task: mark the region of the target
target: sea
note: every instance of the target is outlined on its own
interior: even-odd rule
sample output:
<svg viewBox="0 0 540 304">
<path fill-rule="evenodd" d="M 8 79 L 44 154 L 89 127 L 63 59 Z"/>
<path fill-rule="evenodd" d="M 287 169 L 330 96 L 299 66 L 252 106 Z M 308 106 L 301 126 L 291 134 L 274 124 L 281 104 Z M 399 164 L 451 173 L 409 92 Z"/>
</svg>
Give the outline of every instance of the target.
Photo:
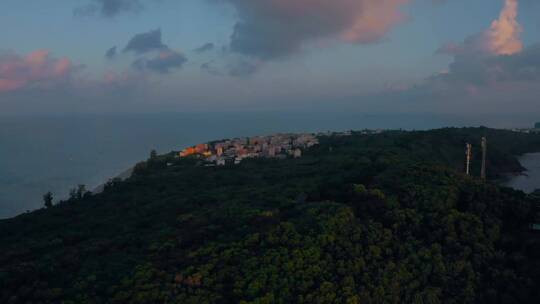
<svg viewBox="0 0 540 304">
<path fill-rule="evenodd" d="M 183 113 L 123 114 L 92 114 L 24 116 L 0 117 L 0 219 L 11 217 L 43 207 L 42 195 L 50 190 L 56 200 L 66 199 L 70 189 L 81 183 L 91 190 L 130 168 L 139 161 L 147 159 L 152 148 L 161 153 L 180 150 L 188 146 L 213 140 L 244 136 L 264 135 L 282 132 L 316 132 L 370 129 L 393 129 L 422 130 L 450 126 L 472 126 L 485 125 L 499 127 L 506 124 L 505 120 L 498 118 L 460 117 L 453 115 L 419 114 L 370 114 L 354 112 L 299 112 Z"/>
<path fill-rule="evenodd" d="M 530 153 L 524 155 L 519 158 L 520 164 L 528 170 L 522 174 L 511 177 L 505 185 L 525 192 L 530 193 L 540 188 L 540 153 Z"/>
</svg>

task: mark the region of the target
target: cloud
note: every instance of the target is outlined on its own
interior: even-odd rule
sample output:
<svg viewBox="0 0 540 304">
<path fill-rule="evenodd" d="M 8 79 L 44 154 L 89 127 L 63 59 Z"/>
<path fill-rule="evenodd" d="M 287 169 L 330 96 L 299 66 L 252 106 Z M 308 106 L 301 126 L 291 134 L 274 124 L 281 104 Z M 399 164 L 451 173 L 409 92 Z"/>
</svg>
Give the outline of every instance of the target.
<svg viewBox="0 0 540 304">
<path fill-rule="evenodd" d="M 432 107 L 438 105 L 449 110 L 464 109 L 472 111 L 488 111 L 495 109 L 522 110 L 519 108 L 537 111 L 537 97 L 540 92 L 540 44 L 524 47 L 520 38 L 523 29 L 517 21 L 518 0 L 504 0 L 504 6 L 498 18 L 483 32 L 470 36 L 462 43 L 450 43 L 438 49 L 435 53 L 452 55 L 453 59 L 446 70 L 431 76 L 421 83 L 405 90 L 402 94 L 405 98 L 423 103 L 423 108 Z"/>
<path fill-rule="evenodd" d="M 155 57 L 150 59 L 144 58 L 140 58 L 133 62 L 132 66 L 137 69 L 143 71 L 148 70 L 162 74 L 166 74 L 170 72 L 170 70 L 175 69 L 181 68 L 188 60 L 182 53 L 175 51 L 167 49 L 162 51 Z"/>
<path fill-rule="evenodd" d="M 117 52 L 117 48 L 118 47 L 114 46 L 112 47 L 106 51 L 105 56 L 108 59 L 112 59 L 116 57 Z"/>
<path fill-rule="evenodd" d="M 486 35 L 487 49 L 492 53 L 498 55 L 510 55 L 519 52 L 524 48 L 520 38 L 520 35 L 523 30 L 517 20 L 518 10 L 518 0 L 505 0 L 505 5 L 498 20 L 493 21 L 489 30 L 484 34 Z"/>
<path fill-rule="evenodd" d="M 246 78 L 253 75 L 258 72 L 265 66 L 265 62 L 259 59 L 242 56 L 225 52 L 219 60 L 212 60 L 202 63 L 200 66 L 201 71 L 214 76 L 225 76 L 225 75 L 238 78 Z"/>
<path fill-rule="evenodd" d="M 452 85 L 453 86 L 459 85 L 464 87 L 479 86 L 490 86 L 505 82 L 526 81 L 537 80 L 539 75 L 540 47 L 536 45 L 524 50 L 520 35 L 523 30 L 517 20 L 518 6 L 518 0 L 505 0 L 504 5 L 498 19 L 494 20 L 489 28 L 481 33 L 470 36 L 461 44 L 450 43 L 440 48 L 437 52 L 455 56 L 447 71 L 430 77 L 428 82 L 437 87 Z"/>
<path fill-rule="evenodd" d="M 450 43 L 440 48 L 436 53 L 444 53 L 452 55 L 469 54 L 498 55 L 510 55 L 515 54 L 523 50 L 523 44 L 520 36 L 523 30 L 517 19 L 518 15 L 518 0 L 505 0 L 503 8 L 498 19 L 494 20 L 489 28 L 481 33 L 468 37 L 462 44 Z"/>
<path fill-rule="evenodd" d="M 170 49 L 167 45 L 162 42 L 162 34 L 161 29 L 158 29 L 134 35 L 129 41 L 121 53 L 133 53 L 137 55 L 137 58 L 132 62 L 131 67 L 138 71 L 147 72 L 147 71 L 162 74 L 166 74 L 171 72 L 171 70 L 181 68 L 188 60 L 186 56 L 180 52 Z M 116 56 L 117 52 L 115 46 L 107 51 L 105 56 L 110 59 Z M 108 79 L 122 79 L 126 77 L 108 77 Z"/>
<path fill-rule="evenodd" d="M 113 17 L 123 12 L 134 11 L 138 11 L 142 9 L 141 3 L 137 0 L 93 0 L 90 4 L 80 7 L 79 7 L 74 10 L 75 15 L 85 16 L 99 14 L 104 17 Z"/>
<path fill-rule="evenodd" d="M 212 43 L 207 43 L 195 49 L 194 50 L 195 53 L 200 54 L 213 50 L 215 47 L 216 46 Z"/>
<path fill-rule="evenodd" d="M 247 77 L 252 75 L 256 73 L 260 69 L 263 64 L 263 62 L 259 60 L 243 59 L 238 59 L 228 63 L 226 67 L 228 75 L 235 77 Z"/>
<path fill-rule="evenodd" d="M 432 76 L 428 82 L 431 86 L 448 88 L 449 87 L 454 88 L 459 87 L 463 88 L 472 86 L 479 87 L 492 87 L 503 84 L 522 82 L 538 82 L 540 79 L 540 44 L 529 46 L 521 52 L 510 55 L 494 55 L 488 56 L 480 54 L 463 54 L 457 55 L 449 66 L 448 71 Z"/>
<path fill-rule="evenodd" d="M 214 61 L 210 61 L 202 64 L 201 63 L 200 69 L 205 72 L 211 75 L 216 76 L 221 76 L 224 74 L 215 66 L 214 65 Z"/>
<path fill-rule="evenodd" d="M 160 50 L 165 50 L 169 48 L 162 42 L 162 36 L 161 29 L 157 29 L 144 33 L 137 34 L 133 37 L 132 37 L 123 50 L 124 53 L 129 52 L 133 52 L 137 54 L 141 54 L 146 53 L 153 51 Z"/>
<path fill-rule="evenodd" d="M 465 52 L 465 48 L 463 44 L 459 44 L 451 42 L 446 44 L 442 46 L 438 49 L 436 50 L 436 54 L 459 55 L 458 54 Z"/>
<path fill-rule="evenodd" d="M 297 52 L 307 43 L 322 39 L 338 40 L 350 43 L 364 44 L 378 42 L 395 26 L 404 20 L 404 16 L 399 9 L 411 0 L 295 0 L 224 0 L 235 7 L 240 19 L 235 25 L 231 38 L 230 49 L 235 52 L 261 59 L 268 60 L 287 56 Z"/>
<path fill-rule="evenodd" d="M 31 87 L 45 87 L 59 83 L 67 82 L 73 72 L 77 70 L 81 66 L 74 66 L 68 58 L 55 58 L 51 57 L 49 51 L 45 50 L 37 50 L 25 56 L 13 54 L 6 54 L 0 55 L 0 92 L 13 91 Z"/>
</svg>

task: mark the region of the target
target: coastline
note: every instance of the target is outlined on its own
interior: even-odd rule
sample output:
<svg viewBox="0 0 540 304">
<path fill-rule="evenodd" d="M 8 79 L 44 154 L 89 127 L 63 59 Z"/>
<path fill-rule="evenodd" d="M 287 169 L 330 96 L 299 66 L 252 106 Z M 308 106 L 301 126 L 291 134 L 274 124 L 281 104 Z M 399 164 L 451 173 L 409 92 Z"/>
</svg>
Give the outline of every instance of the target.
<svg viewBox="0 0 540 304">
<path fill-rule="evenodd" d="M 99 185 L 92 190 L 92 194 L 98 194 L 103 192 L 105 188 L 105 185 L 109 182 L 116 179 L 120 179 L 122 181 L 129 179 L 132 175 L 134 171 L 135 167 L 136 166 L 133 166 L 128 169 L 124 171 L 118 175 L 112 178 L 111 178 L 106 182 Z"/>
<path fill-rule="evenodd" d="M 540 152 L 534 152 L 532 153 L 526 153 L 522 155 L 518 156 L 518 160 L 524 170 L 518 172 L 516 171 L 508 173 L 499 183 L 504 186 L 523 191 L 527 193 L 531 193 L 540 188 Z"/>
</svg>

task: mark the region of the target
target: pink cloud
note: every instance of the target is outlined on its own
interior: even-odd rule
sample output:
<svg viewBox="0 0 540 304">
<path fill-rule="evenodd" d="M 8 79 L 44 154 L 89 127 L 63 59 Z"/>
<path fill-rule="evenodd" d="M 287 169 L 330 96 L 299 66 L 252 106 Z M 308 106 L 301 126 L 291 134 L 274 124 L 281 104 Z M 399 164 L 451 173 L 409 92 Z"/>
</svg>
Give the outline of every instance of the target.
<svg viewBox="0 0 540 304">
<path fill-rule="evenodd" d="M 53 71 L 53 75 L 60 77 L 64 76 L 62 75 L 67 75 L 72 70 L 73 66 L 70 60 L 66 58 L 62 58 L 57 61 L 54 67 Z"/>
<path fill-rule="evenodd" d="M 50 53 L 46 50 L 38 50 L 31 53 L 26 56 L 26 62 L 32 65 L 36 66 L 40 66 L 44 65 Z"/>
<path fill-rule="evenodd" d="M 399 7 L 409 2 L 409 0 L 335 0 L 331 1 L 325 0 L 269 0 L 269 7 L 275 11 L 276 15 L 287 16 L 291 18 L 297 18 L 317 20 L 327 23 L 329 29 L 336 32 L 330 34 L 335 34 L 345 41 L 356 43 L 368 43 L 379 39 L 395 25 L 404 19 L 403 14 L 399 11 Z M 314 22 L 312 25 L 314 29 L 318 26 Z"/>
<path fill-rule="evenodd" d="M 75 68 L 72 63 L 68 58 L 62 58 L 58 59 L 51 57 L 49 51 L 45 50 L 37 50 L 23 57 L 16 54 L 0 55 L 0 92 L 4 92 L 17 90 L 33 86 L 46 86 L 52 84 L 66 81 Z"/>
<path fill-rule="evenodd" d="M 10 91 L 15 90 L 21 87 L 25 84 L 24 80 L 8 79 L 0 79 L 0 92 L 5 91 Z"/>
<path fill-rule="evenodd" d="M 473 35 L 468 38 L 461 44 L 450 43 L 440 48 L 437 52 L 451 55 L 470 54 L 474 53 L 486 55 L 513 55 L 523 50 L 523 44 L 521 38 L 521 34 L 523 30 L 517 19 L 518 15 L 518 0 L 504 0 L 504 6 L 499 15 L 498 19 L 493 21 L 488 29 L 478 34 Z"/>
<path fill-rule="evenodd" d="M 341 35 L 341 38 L 346 41 L 356 43 L 368 43 L 377 41 L 387 33 L 391 28 L 406 19 L 399 9 L 402 5 L 407 4 L 410 0 L 396 0 L 388 1 L 372 0 L 370 1 L 354 1 L 357 2 L 365 2 L 361 5 L 356 5 L 357 9 L 352 11 L 355 15 L 352 19 L 352 23 L 344 29 Z"/>
<path fill-rule="evenodd" d="M 487 48 L 490 52 L 497 55 L 511 55 L 522 51 L 523 46 L 520 35 L 523 30 L 517 20 L 518 10 L 518 0 L 505 0 L 505 5 L 498 19 L 492 22 L 490 29 L 486 33 Z"/>
<path fill-rule="evenodd" d="M 518 14 L 518 0 L 504 0 L 504 6 L 498 18 L 492 22 L 489 28 L 479 33 L 469 37 L 461 44 L 449 44 L 440 48 L 437 52 L 452 55 L 454 59 L 450 64 L 445 72 L 436 74 L 428 78 L 410 91 L 431 100 L 439 99 L 450 100 L 469 100 L 475 102 L 482 100 L 487 103 L 498 102 L 502 106 L 505 102 L 509 107 L 520 108 L 514 103 L 532 104 L 531 100 L 537 102 L 540 85 L 540 44 L 534 44 L 524 48 L 520 35 L 524 31 L 517 20 Z"/>
</svg>

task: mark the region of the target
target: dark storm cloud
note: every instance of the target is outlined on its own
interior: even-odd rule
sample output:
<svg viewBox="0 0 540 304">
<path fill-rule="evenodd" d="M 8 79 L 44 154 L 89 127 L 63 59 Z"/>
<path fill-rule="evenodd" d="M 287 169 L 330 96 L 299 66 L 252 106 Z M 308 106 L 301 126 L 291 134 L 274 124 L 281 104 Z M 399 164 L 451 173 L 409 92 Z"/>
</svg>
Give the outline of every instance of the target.
<svg viewBox="0 0 540 304">
<path fill-rule="evenodd" d="M 133 62 L 132 66 L 136 69 L 143 71 L 147 71 L 146 70 L 162 74 L 167 74 L 173 69 L 178 69 L 182 67 L 188 60 L 184 55 L 179 52 L 171 50 L 164 50 L 159 53 L 156 57 L 150 59 L 144 58 L 140 58 Z"/>
<path fill-rule="evenodd" d="M 145 53 L 158 50 L 165 50 L 169 48 L 162 42 L 162 36 L 161 29 L 157 29 L 144 33 L 137 34 L 131 39 L 123 50 L 123 52 L 133 52 L 139 54 Z"/>
<path fill-rule="evenodd" d="M 223 0 L 233 5 L 236 9 L 240 19 L 234 27 L 230 45 L 231 51 L 261 59 L 268 60 L 287 56 L 299 51 L 305 43 L 319 39 L 339 40 L 351 43 L 371 43 L 379 41 L 383 36 L 397 24 L 402 21 L 404 16 L 400 12 L 400 8 L 410 0 L 330 0 L 261 0 L 257 1 L 249 0 Z"/>
<path fill-rule="evenodd" d="M 213 43 L 207 43 L 195 49 L 194 50 L 195 53 L 199 54 L 207 52 L 212 50 L 216 47 L 215 46 Z"/>
<path fill-rule="evenodd" d="M 137 11 L 143 8 L 141 4 L 138 0 L 93 0 L 90 4 L 75 9 L 75 15 L 90 15 L 99 14 L 105 17 L 113 17 L 123 12 L 133 11 Z"/>
<path fill-rule="evenodd" d="M 114 46 L 112 47 L 106 51 L 105 56 L 108 59 L 112 59 L 116 57 L 117 53 L 117 48 L 118 47 Z"/>
</svg>

